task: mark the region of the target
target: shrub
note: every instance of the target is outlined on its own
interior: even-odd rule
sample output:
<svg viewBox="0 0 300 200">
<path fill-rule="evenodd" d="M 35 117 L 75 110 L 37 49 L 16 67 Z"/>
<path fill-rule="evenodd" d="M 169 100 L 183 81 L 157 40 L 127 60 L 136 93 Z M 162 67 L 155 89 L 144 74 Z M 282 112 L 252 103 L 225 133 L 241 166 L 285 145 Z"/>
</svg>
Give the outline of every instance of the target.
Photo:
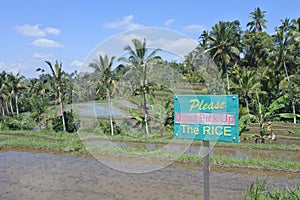
<svg viewBox="0 0 300 200">
<path fill-rule="evenodd" d="M 67 132 L 72 133 L 78 130 L 79 120 L 75 120 L 75 118 L 72 110 L 70 111 L 65 111 L 64 114 L 65 122 L 66 126 L 66 130 Z M 62 117 L 61 116 L 57 116 L 52 119 L 52 127 L 54 131 L 59 132 L 59 131 L 63 131 Z"/>
<path fill-rule="evenodd" d="M 97 126 L 94 130 L 94 133 L 96 130 L 96 132 L 100 130 L 102 132 L 105 134 L 110 135 L 111 133 L 110 127 L 110 123 L 109 121 L 101 120 L 99 118 L 98 123 L 98 128 Z M 123 133 L 122 132 L 122 131 L 120 127 L 115 124 L 117 123 L 113 122 L 114 132 L 115 135 Z"/>
<path fill-rule="evenodd" d="M 1 123 L 0 124 L 0 129 L 3 130 L 8 130 L 6 129 L 13 130 L 30 130 L 34 127 L 34 123 L 32 123 L 26 114 L 23 113 L 18 115 L 12 116 L 1 116 L 0 119 Z"/>
</svg>

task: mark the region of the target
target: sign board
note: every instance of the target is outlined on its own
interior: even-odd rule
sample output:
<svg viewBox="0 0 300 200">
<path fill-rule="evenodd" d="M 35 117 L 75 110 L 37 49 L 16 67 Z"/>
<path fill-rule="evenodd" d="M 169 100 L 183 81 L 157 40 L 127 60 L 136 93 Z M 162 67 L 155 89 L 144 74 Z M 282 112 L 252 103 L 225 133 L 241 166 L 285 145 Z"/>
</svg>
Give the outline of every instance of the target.
<svg viewBox="0 0 300 200">
<path fill-rule="evenodd" d="M 174 139 L 188 139 L 212 141 L 235 142 L 240 142 L 239 136 L 238 121 L 238 112 L 239 104 L 237 95 L 175 95 L 174 98 Z"/>
</svg>

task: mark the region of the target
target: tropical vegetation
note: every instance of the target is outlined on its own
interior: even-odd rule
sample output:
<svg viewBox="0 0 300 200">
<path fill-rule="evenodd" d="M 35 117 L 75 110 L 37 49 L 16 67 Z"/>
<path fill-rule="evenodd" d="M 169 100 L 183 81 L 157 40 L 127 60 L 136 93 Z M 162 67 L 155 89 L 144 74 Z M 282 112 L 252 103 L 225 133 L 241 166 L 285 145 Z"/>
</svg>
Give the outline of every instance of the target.
<svg viewBox="0 0 300 200">
<path fill-rule="evenodd" d="M 267 22 L 264 11 L 257 7 L 250 14 L 250 21 L 244 29 L 238 20 L 230 21 L 220 21 L 209 30 L 199 33 L 199 46 L 187 55 L 184 62 L 170 61 L 165 60 L 158 49 L 151 50 L 147 46 L 146 40 L 132 39 L 132 46 L 129 44 L 124 47 L 124 57 L 115 59 L 114 55 L 100 55 L 88 65 L 93 72 L 66 73 L 61 62 L 57 61 L 53 64 L 47 60 L 44 67 L 36 69 L 41 72 L 38 78 L 26 78 L 19 73 L 15 74 L 4 71 L 0 73 L 0 129 L 4 130 L 13 129 L 30 129 L 76 131 L 80 125 L 80 119 L 72 109 L 72 103 L 76 103 L 94 101 L 98 102 L 108 100 L 110 134 L 114 135 L 115 120 L 112 113 L 112 104 L 114 96 L 123 92 L 120 88 L 130 90 L 133 97 L 129 100 L 138 107 L 130 110 L 130 116 L 137 122 L 132 126 L 142 126 L 146 138 L 152 132 L 149 123 L 156 123 L 162 136 L 166 126 L 172 126 L 172 92 L 166 89 L 166 85 L 156 82 L 152 74 L 159 76 L 165 76 L 168 72 L 157 66 L 166 66 L 181 74 L 184 80 L 195 88 L 196 93 L 203 94 L 214 93 L 225 85 L 224 94 L 238 94 L 240 98 L 240 115 L 245 125 L 251 122 L 259 123 L 261 137 L 265 127 L 265 123 L 269 121 L 281 121 L 293 123 L 299 122 L 300 95 L 300 55 L 299 51 L 300 35 L 300 18 L 292 19 L 286 18 L 281 20 L 276 28 L 267 32 Z M 209 55 L 218 68 L 220 74 L 214 73 L 223 80 L 222 84 L 213 83 L 215 88 L 211 90 L 206 88 L 206 79 L 213 78 L 205 75 L 210 66 L 200 68 L 195 61 L 204 54 Z M 156 109 L 152 106 L 159 103 L 164 106 L 160 109 Z M 137 77 L 132 80 L 125 82 L 123 77 Z M 159 123 L 155 120 L 157 116 L 164 117 Z M 177 91 L 189 91 L 184 86 Z M 46 73 L 46 69 L 50 69 L 50 73 Z M 75 83 L 80 79 L 80 84 Z"/>
</svg>

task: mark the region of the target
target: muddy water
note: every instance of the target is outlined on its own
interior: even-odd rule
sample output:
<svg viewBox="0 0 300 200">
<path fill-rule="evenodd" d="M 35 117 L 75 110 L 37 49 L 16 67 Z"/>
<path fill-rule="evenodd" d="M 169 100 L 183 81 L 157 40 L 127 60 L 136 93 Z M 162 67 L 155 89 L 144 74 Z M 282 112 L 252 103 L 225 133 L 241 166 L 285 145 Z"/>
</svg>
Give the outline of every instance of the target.
<svg viewBox="0 0 300 200">
<path fill-rule="evenodd" d="M 117 171 L 106 166 L 92 158 L 86 158 L 69 155 L 57 155 L 45 153 L 19 152 L 12 151 L 0 153 L 0 199 L 102 199 L 120 199 L 124 200 L 139 199 L 203 199 L 203 186 L 202 169 L 197 167 L 171 166 L 166 167 L 160 170 L 149 173 L 134 174 Z M 241 199 L 242 193 L 248 185 L 257 180 L 263 181 L 267 176 L 262 172 L 256 175 L 237 172 L 233 169 L 232 171 L 211 171 L 211 191 L 212 199 Z M 296 184 L 300 184 L 300 178 L 287 178 L 288 176 L 279 176 L 275 173 L 272 175 L 268 175 L 269 187 L 274 188 L 280 188 L 291 187 Z"/>
</svg>

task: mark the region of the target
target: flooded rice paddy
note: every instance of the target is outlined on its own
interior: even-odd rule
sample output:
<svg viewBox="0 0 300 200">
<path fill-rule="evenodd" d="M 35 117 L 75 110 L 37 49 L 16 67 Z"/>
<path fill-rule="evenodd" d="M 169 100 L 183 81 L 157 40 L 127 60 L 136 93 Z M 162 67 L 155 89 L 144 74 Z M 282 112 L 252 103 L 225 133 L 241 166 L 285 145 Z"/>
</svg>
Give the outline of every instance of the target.
<svg viewBox="0 0 300 200">
<path fill-rule="evenodd" d="M 149 173 L 141 173 L 137 174 L 118 171 L 110 168 L 95 159 L 88 157 L 79 157 L 71 155 L 58 155 L 46 153 L 9 151 L 0 153 L 0 199 L 120 199 L 124 200 L 139 199 L 203 199 L 203 175 L 202 168 L 196 166 L 192 167 L 176 165 L 171 165 L 156 171 Z M 257 180 L 263 181 L 267 178 L 270 188 L 282 189 L 287 187 L 292 187 L 296 184 L 300 184 L 300 176 L 289 176 L 283 173 L 267 173 L 263 171 L 252 173 L 233 169 L 225 170 L 212 169 L 211 174 L 211 199 L 241 199 L 242 194 L 249 185 Z M 156 163 L 149 163 L 146 165 L 153 165 Z M 111 160 L 108 157 L 103 159 Z"/>
</svg>

